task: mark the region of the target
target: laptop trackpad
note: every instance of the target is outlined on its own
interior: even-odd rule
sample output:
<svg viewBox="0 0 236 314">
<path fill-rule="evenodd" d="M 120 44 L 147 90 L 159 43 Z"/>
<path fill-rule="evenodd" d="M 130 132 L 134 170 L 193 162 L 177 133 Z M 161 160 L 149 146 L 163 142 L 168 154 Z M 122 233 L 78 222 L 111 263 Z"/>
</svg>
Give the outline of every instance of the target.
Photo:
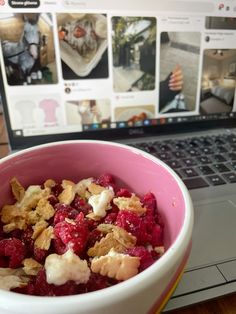
<svg viewBox="0 0 236 314">
<path fill-rule="evenodd" d="M 192 250 L 187 267 L 189 269 L 210 265 L 236 258 L 236 204 L 228 200 L 215 203 L 214 202 L 202 205 L 195 205 L 195 218 L 193 236 Z"/>
</svg>

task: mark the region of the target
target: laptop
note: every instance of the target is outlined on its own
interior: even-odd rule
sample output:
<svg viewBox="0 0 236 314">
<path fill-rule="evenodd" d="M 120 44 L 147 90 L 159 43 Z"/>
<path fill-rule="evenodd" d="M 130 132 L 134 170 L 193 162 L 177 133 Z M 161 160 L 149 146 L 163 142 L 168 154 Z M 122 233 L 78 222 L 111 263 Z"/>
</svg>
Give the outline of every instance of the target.
<svg viewBox="0 0 236 314">
<path fill-rule="evenodd" d="M 79 1 L 71 0 L 13 1 L 0 1 L 0 37 L 1 93 L 11 152 L 44 143 L 72 139 L 96 139 L 120 142 L 145 150 L 169 164 L 184 181 L 190 192 L 194 203 L 195 219 L 192 252 L 180 283 L 165 308 L 165 312 L 228 294 L 236 291 L 236 234 L 235 230 L 236 212 L 236 108 L 235 90 L 236 70 L 236 1 L 219 2 L 214 0 L 194 1 L 190 0 L 174 1 L 139 0 L 113 1 L 102 0 Z"/>
</svg>

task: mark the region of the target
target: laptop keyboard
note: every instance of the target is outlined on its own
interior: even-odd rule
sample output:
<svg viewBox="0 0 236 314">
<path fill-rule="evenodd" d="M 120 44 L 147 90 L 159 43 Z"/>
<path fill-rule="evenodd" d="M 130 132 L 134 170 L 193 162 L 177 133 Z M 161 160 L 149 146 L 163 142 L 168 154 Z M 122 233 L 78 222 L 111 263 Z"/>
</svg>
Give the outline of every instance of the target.
<svg viewBox="0 0 236 314">
<path fill-rule="evenodd" d="M 183 139 L 168 140 L 160 141 L 148 141 L 131 144 L 129 145 L 145 151 L 157 157 L 169 165 L 182 179 L 188 188 L 189 189 L 204 188 L 202 187 L 221 185 L 236 182 L 236 134 L 222 134 L 224 135 L 211 136 L 191 137 Z"/>
</svg>

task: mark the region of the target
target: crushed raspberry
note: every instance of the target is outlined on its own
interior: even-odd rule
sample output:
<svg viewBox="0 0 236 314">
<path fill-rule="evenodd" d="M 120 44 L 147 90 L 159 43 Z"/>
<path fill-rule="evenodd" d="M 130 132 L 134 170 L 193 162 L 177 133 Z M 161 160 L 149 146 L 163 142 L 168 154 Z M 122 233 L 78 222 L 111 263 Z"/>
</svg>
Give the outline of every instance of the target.
<svg viewBox="0 0 236 314">
<path fill-rule="evenodd" d="M 0 256 L 9 258 L 9 263 L 8 267 L 12 268 L 16 268 L 20 266 L 25 256 L 26 251 L 24 243 L 20 240 L 16 238 L 10 238 L 8 239 L 4 239 L 0 241 Z"/>
<path fill-rule="evenodd" d="M 77 217 L 75 221 L 75 224 L 65 221 L 60 222 L 55 225 L 54 229 L 54 233 L 56 237 L 61 239 L 62 242 L 66 245 L 67 245 L 67 248 L 70 248 L 78 255 L 82 253 L 86 245 L 89 233 L 88 226 L 86 221 L 84 218 L 83 213 L 80 213 Z"/>
<path fill-rule="evenodd" d="M 127 249 L 126 253 L 132 256 L 139 257 L 140 259 L 140 263 L 139 270 L 142 271 L 147 268 L 154 263 L 155 260 L 153 259 L 152 255 L 146 248 L 142 246 L 137 246 L 139 247 L 135 247 Z"/>
<path fill-rule="evenodd" d="M 87 215 L 92 208 L 88 203 L 86 203 L 84 199 L 83 199 L 78 195 L 76 195 L 72 203 L 71 204 L 72 207 L 75 208 L 78 212 L 82 212 L 84 215 L 85 216 Z"/>
<path fill-rule="evenodd" d="M 65 220 L 65 218 L 73 219 L 77 218 L 75 217 L 80 213 L 77 210 L 70 206 L 65 204 L 61 204 L 59 203 L 55 205 L 55 208 L 56 212 L 54 216 L 54 225 Z"/>
</svg>

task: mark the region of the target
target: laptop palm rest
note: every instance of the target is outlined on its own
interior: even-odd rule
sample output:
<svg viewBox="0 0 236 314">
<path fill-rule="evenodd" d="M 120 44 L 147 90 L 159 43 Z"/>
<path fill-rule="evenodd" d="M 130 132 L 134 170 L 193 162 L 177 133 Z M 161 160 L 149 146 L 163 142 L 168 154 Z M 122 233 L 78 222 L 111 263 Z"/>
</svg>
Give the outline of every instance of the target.
<svg viewBox="0 0 236 314">
<path fill-rule="evenodd" d="M 202 205 L 195 205 L 195 218 L 193 236 L 192 250 L 187 267 L 188 270 L 216 264 L 236 258 L 236 230 L 235 226 L 236 222 L 236 201 L 235 203 L 229 200 L 223 200 L 223 201 L 215 203 L 214 202 Z"/>
</svg>

